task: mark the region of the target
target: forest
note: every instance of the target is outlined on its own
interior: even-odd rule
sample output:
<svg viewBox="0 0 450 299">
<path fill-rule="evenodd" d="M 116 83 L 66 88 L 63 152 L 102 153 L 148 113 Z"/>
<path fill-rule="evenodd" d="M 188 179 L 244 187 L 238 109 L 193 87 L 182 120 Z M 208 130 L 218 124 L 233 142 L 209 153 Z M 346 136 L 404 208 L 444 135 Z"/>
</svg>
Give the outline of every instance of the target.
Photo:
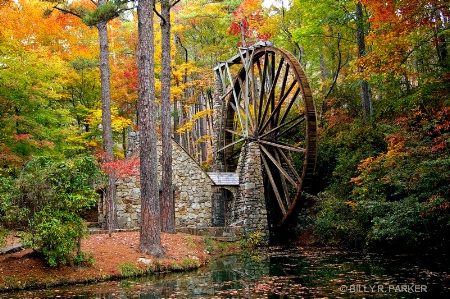
<svg viewBox="0 0 450 299">
<path fill-rule="evenodd" d="M 441 0 L 323 0 L 319 1 L 305 0 L 182 0 L 172 2 L 170 13 L 170 111 L 172 136 L 207 170 L 211 168 L 212 106 L 215 64 L 236 54 L 237 48 L 261 41 L 272 41 L 276 47 L 290 51 L 303 67 L 313 91 L 317 114 L 319 139 L 313 194 L 317 196 L 314 221 L 314 236 L 317 241 L 326 245 L 377 250 L 445 250 L 450 243 L 450 45 L 450 2 Z M 117 0 L 103 1 L 97 8 L 92 1 L 82 0 L 70 1 L 0 0 L 0 235 L 6 235 L 8 230 L 31 226 L 47 236 L 52 222 L 70 220 L 82 231 L 82 224 L 75 214 L 96 202 L 96 193 L 90 187 L 95 180 L 100 185 L 105 179 L 100 167 L 112 162 L 105 158 L 102 113 L 100 26 L 94 26 L 95 19 L 110 14 L 104 24 L 108 34 L 113 161 L 122 161 L 126 154 L 128 132 L 138 130 L 138 27 L 136 2 Z M 155 92 L 159 123 L 162 116 L 161 99 L 164 95 L 161 6 L 163 1 L 156 1 L 153 27 L 155 48 L 154 58 Z M 66 227 L 64 233 L 71 236 L 79 234 L 78 230 Z M 156 129 L 159 135 L 163 128 L 159 124 Z"/>
</svg>

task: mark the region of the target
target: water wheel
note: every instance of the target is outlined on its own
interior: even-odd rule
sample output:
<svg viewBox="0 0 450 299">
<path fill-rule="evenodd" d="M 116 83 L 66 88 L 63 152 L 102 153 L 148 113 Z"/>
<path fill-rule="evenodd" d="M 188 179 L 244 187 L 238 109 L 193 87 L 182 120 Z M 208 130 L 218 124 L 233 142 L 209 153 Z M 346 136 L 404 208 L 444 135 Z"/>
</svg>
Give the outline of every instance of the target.
<svg viewBox="0 0 450 299">
<path fill-rule="evenodd" d="M 224 88 L 221 138 L 218 153 L 222 155 L 225 171 L 235 171 L 240 154 L 248 142 L 257 142 L 260 149 L 264 183 L 264 190 L 270 222 L 278 228 L 299 210 L 301 192 L 309 189 L 314 171 L 316 156 L 316 114 L 311 91 L 306 77 L 298 61 L 288 52 L 266 44 L 247 49 L 240 49 L 240 54 L 222 64 L 220 73 Z M 232 65 L 239 65 L 238 69 L 233 72 Z"/>
</svg>

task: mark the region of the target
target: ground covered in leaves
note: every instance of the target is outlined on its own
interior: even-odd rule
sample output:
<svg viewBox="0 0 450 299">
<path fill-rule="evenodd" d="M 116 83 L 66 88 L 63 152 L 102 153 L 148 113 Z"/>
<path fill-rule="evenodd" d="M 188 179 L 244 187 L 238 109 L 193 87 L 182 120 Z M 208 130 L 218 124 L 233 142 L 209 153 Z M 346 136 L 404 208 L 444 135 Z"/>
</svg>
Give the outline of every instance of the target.
<svg viewBox="0 0 450 299">
<path fill-rule="evenodd" d="M 180 271 L 198 267 L 208 263 L 209 256 L 206 247 L 205 241 L 203 237 L 184 234 L 161 234 L 161 242 L 166 254 L 166 259 L 156 259 L 138 252 L 139 242 L 139 232 L 115 232 L 111 237 L 107 234 L 95 234 L 82 241 L 81 250 L 87 254 L 87 263 L 81 266 L 75 265 L 69 265 L 57 267 L 50 267 L 29 248 L 15 253 L 0 255 L 0 290 L 7 290 L 32 287 L 45 287 L 62 284 L 99 281 L 124 276 L 131 276 L 141 273 L 167 271 Z M 8 240 L 9 245 L 18 241 L 15 237 Z M 89 258 L 93 264 L 89 266 Z"/>
</svg>

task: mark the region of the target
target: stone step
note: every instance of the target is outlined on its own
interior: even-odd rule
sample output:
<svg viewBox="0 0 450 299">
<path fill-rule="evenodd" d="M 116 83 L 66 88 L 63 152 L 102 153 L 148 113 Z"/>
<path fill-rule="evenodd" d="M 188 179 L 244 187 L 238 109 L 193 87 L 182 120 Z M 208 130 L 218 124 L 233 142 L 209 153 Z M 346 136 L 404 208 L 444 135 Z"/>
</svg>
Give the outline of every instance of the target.
<svg viewBox="0 0 450 299">
<path fill-rule="evenodd" d="M 215 236 L 211 237 L 211 239 L 223 242 L 235 242 L 239 240 L 240 239 L 236 236 L 232 237 L 213 237 Z"/>
<path fill-rule="evenodd" d="M 4 248 L 0 248 L 0 255 L 13 253 L 16 252 L 21 251 L 23 248 L 22 244 L 15 244 Z"/>
<path fill-rule="evenodd" d="M 185 233 L 194 235 L 207 236 L 214 238 L 223 238 L 231 241 L 231 240 L 235 241 L 240 239 L 240 227 L 176 227 L 177 232 Z"/>
</svg>

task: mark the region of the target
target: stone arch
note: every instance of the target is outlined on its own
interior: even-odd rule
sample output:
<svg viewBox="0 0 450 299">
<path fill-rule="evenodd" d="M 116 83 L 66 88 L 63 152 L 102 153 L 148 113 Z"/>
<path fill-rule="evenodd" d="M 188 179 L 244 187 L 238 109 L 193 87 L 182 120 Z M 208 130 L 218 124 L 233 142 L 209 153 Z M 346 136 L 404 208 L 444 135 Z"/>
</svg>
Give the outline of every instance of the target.
<svg viewBox="0 0 450 299">
<path fill-rule="evenodd" d="M 234 199 L 234 193 L 227 188 L 217 188 L 212 195 L 212 226 L 218 227 L 222 227 L 230 225 L 231 211 L 231 204 Z"/>
</svg>

